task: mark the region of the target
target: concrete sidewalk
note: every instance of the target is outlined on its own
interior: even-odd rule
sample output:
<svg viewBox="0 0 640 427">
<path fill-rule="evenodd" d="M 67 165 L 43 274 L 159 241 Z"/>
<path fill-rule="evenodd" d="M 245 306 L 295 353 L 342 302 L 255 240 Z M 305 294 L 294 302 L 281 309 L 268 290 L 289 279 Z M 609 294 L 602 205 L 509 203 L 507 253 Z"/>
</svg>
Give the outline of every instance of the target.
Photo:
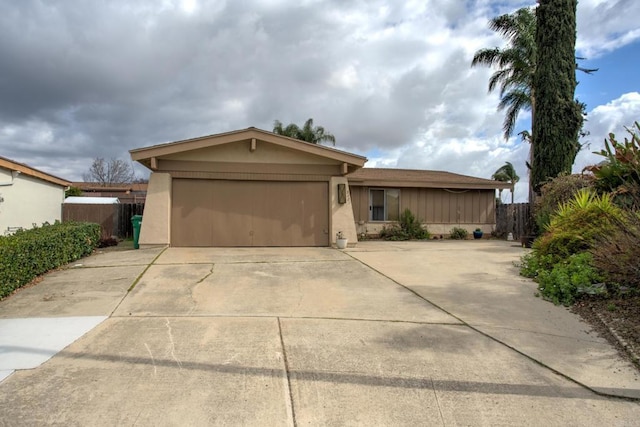
<svg viewBox="0 0 640 427">
<path fill-rule="evenodd" d="M 514 274 L 513 262 L 523 250 L 502 242 L 457 242 L 386 243 L 366 242 L 348 252 L 322 248 L 191 249 L 176 248 L 104 253 L 81 260 L 78 266 L 47 275 L 41 283 L 0 302 L 0 316 L 9 322 L 38 315 L 63 319 L 90 316 L 109 317 L 37 368 L 18 370 L 0 382 L 0 409 L 5 423 L 13 425 L 394 425 L 636 425 L 640 415 L 640 401 L 603 397 L 586 387 L 631 396 L 640 388 L 615 370 L 638 377 L 604 341 L 592 335 L 571 313 L 533 297 L 534 285 Z M 571 376 L 576 348 L 585 351 L 580 382 Z M 575 338 L 580 347 L 560 344 Z M 42 329 L 51 331 L 48 319 L 42 319 Z M 556 347 L 543 350 L 543 341 Z"/>
</svg>

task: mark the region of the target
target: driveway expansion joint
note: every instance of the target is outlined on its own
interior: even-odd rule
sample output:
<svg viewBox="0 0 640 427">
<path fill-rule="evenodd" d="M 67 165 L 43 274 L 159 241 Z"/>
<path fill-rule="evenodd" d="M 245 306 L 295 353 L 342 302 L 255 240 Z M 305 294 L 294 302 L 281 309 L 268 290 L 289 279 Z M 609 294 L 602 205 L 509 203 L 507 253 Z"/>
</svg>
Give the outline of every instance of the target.
<svg viewBox="0 0 640 427">
<path fill-rule="evenodd" d="M 282 332 L 280 319 L 278 316 L 277 321 L 279 338 L 282 351 L 284 368 L 285 370 L 288 395 L 288 401 L 286 405 L 289 413 L 290 410 L 291 422 L 294 427 L 297 425 L 296 419 L 294 402 L 292 389 L 291 384 L 291 378 L 288 360 Z"/>
<path fill-rule="evenodd" d="M 161 252 L 157 254 L 155 258 L 150 262 L 136 278 L 125 294 L 112 311 L 109 315 L 110 318 L 120 306 L 124 300 L 135 287 L 141 279 L 148 270 L 168 248 L 166 246 Z"/>
</svg>

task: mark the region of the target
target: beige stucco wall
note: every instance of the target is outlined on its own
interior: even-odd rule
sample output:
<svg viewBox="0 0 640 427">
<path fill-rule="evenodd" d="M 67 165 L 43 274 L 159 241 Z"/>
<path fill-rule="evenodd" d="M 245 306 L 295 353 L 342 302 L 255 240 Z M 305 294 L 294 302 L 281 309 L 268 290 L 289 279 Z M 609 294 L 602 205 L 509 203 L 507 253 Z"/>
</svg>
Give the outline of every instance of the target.
<svg viewBox="0 0 640 427">
<path fill-rule="evenodd" d="M 250 141 L 244 141 L 231 144 L 227 144 L 163 156 L 163 159 L 171 160 L 194 161 L 208 161 L 221 162 L 244 163 L 293 164 L 336 164 L 339 162 L 322 157 L 259 141 L 256 141 L 256 151 L 250 151 Z"/>
<path fill-rule="evenodd" d="M 167 173 L 152 173 L 150 176 L 142 222 L 141 232 L 139 240 L 140 245 L 168 245 L 170 242 L 170 223 L 172 177 Z"/>
<path fill-rule="evenodd" d="M 334 246 L 336 242 L 336 234 L 341 231 L 348 240 L 348 245 L 351 247 L 357 245 L 357 236 L 353 213 L 353 207 L 351 201 L 351 197 L 348 182 L 346 177 L 332 177 L 330 180 L 330 186 L 329 201 L 331 213 L 330 224 L 331 224 L 330 241 Z M 338 184 L 345 184 L 347 196 L 345 205 L 338 203 Z"/>
<path fill-rule="evenodd" d="M 40 226 L 45 222 L 53 223 L 61 220 L 61 205 L 64 200 L 64 187 L 22 174 L 5 169 L 0 168 L 0 216 L 0 234 L 4 234 L 8 227 L 32 228 L 33 224 Z"/>
</svg>

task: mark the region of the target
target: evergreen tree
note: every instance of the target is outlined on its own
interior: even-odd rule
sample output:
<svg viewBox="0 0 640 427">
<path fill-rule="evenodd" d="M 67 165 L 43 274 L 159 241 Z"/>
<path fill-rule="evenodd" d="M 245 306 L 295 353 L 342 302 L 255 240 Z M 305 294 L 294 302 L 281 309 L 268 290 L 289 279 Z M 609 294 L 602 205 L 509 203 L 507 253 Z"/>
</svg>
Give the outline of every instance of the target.
<svg viewBox="0 0 640 427">
<path fill-rule="evenodd" d="M 578 139 L 583 120 L 582 112 L 583 106 L 574 97 L 576 83 L 575 68 L 576 14 L 577 0 L 538 0 L 539 4 L 536 9 L 537 25 L 536 33 L 537 59 L 536 72 L 533 79 L 533 88 L 536 94 L 536 115 L 533 125 L 533 157 L 531 181 L 536 192 L 544 182 L 563 173 L 571 173 L 572 166 L 580 147 Z"/>
</svg>

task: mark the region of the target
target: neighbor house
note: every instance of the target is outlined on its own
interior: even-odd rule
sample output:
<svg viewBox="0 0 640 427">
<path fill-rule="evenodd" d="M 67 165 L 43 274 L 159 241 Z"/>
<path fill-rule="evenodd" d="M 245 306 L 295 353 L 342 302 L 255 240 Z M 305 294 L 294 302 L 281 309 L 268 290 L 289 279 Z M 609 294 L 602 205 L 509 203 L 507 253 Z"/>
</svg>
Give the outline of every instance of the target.
<svg viewBox="0 0 640 427">
<path fill-rule="evenodd" d="M 0 156 L 0 233 L 9 234 L 20 228 L 31 228 L 35 225 L 39 226 L 46 222 L 52 223 L 61 220 L 61 205 L 64 200 L 65 191 L 71 183 L 63 179 L 21 163 Z"/>
<path fill-rule="evenodd" d="M 504 183 L 442 172 L 362 169 L 367 158 L 324 146 L 308 143 L 255 128 L 241 130 L 131 150 L 131 157 L 151 170 L 140 236 L 140 245 L 206 246 L 329 246 L 335 243 L 337 233 L 342 232 L 352 246 L 357 240 L 358 233 L 377 234 L 382 226 L 397 219 L 399 212 L 407 206 L 426 223 L 432 233 L 447 233 L 453 225 L 492 231 L 495 226 L 495 189 L 504 187 Z"/>
<path fill-rule="evenodd" d="M 147 187 L 147 183 L 133 183 L 125 184 L 103 185 L 93 182 L 73 182 L 72 186 L 82 190 L 82 196 L 89 197 L 105 197 L 109 198 L 113 197 L 117 197 L 120 203 L 145 203 Z"/>
</svg>

